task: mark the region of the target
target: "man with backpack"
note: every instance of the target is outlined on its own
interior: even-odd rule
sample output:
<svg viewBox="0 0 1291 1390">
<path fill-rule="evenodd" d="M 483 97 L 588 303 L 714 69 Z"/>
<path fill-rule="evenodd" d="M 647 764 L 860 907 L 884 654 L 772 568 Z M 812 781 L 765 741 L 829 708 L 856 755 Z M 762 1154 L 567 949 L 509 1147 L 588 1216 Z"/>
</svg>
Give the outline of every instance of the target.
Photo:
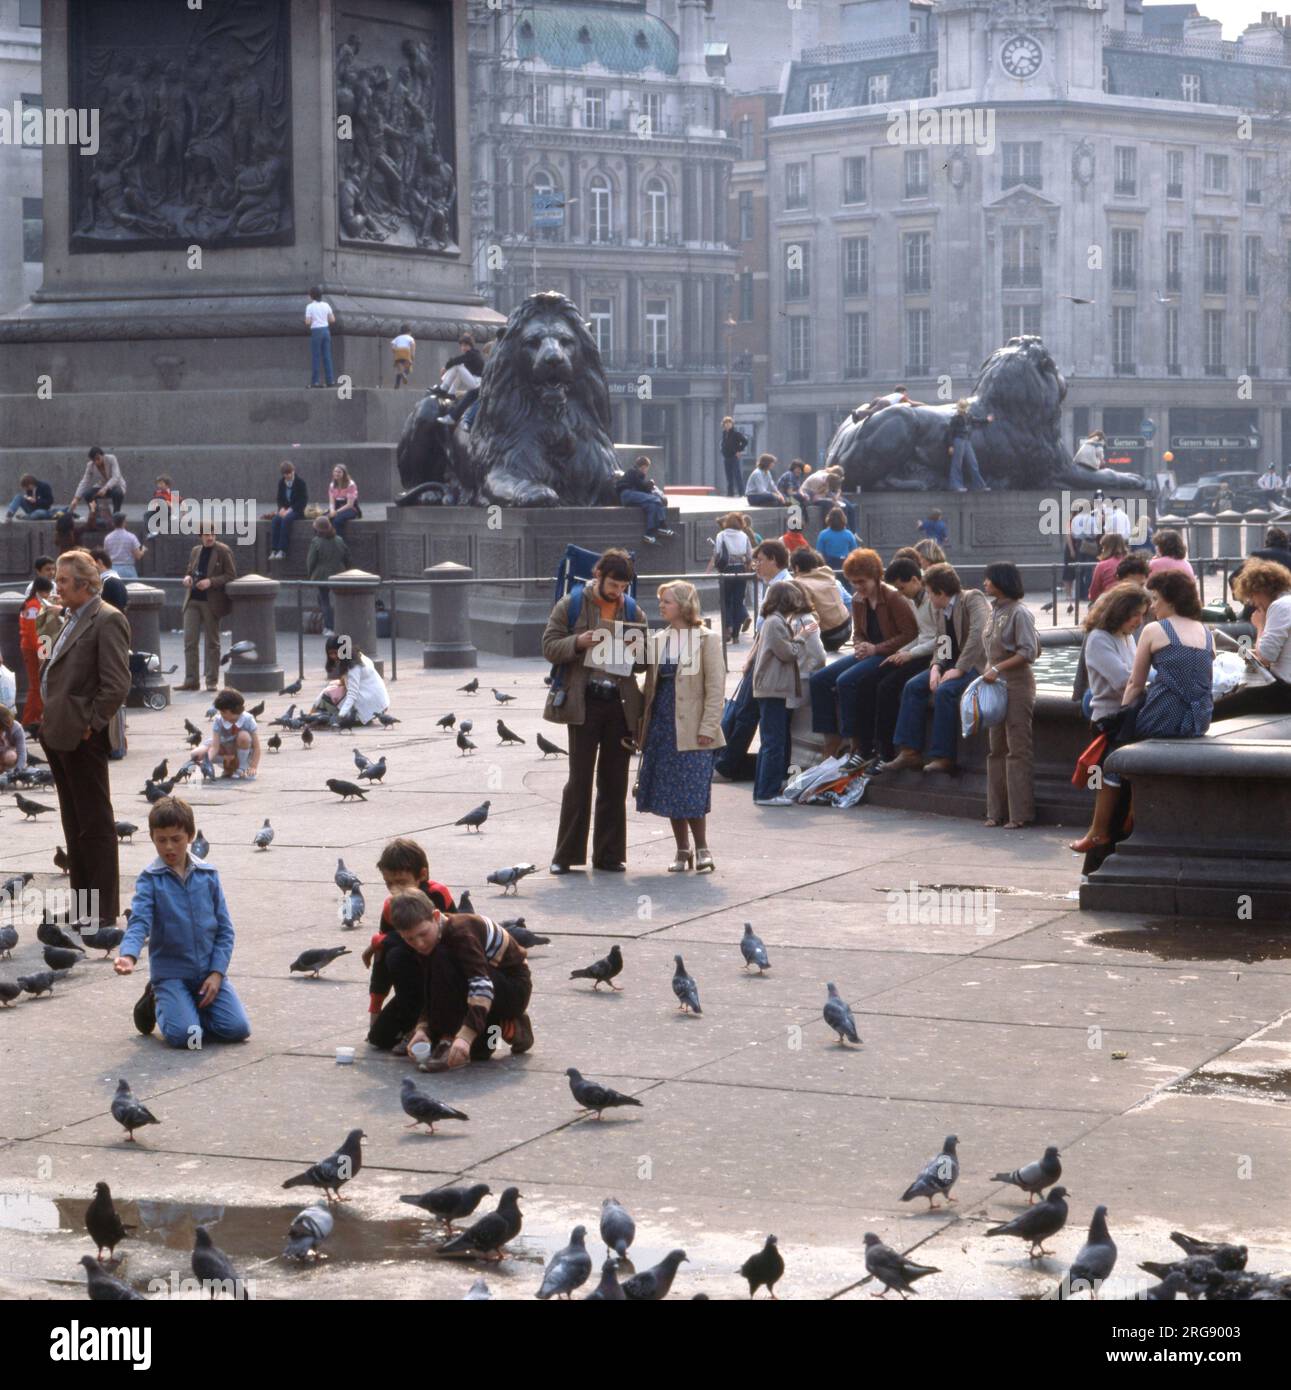
<svg viewBox="0 0 1291 1390">
<path fill-rule="evenodd" d="M 642 715 L 642 695 L 633 673 L 644 668 L 646 624 L 629 591 L 635 575 L 630 557 L 623 550 L 609 549 L 599 557 L 590 582 L 556 602 L 543 635 L 543 657 L 554 666 L 543 718 L 569 727 L 569 776 L 563 793 L 557 843 L 549 869 L 555 875 L 586 863 L 595 783 L 595 823 L 592 851 L 592 868 L 619 873 L 626 869 L 626 804 L 633 739 Z"/>
</svg>

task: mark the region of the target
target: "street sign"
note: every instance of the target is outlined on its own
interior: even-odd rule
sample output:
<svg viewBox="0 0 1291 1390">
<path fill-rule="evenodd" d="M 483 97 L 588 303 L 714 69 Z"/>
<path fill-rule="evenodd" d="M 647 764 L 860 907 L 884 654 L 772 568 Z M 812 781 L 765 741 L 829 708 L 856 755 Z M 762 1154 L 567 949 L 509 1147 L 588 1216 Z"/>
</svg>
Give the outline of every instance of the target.
<svg viewBox="0 0 1291 1390">
<path fill-rule="evenodd" d="M 532 223 L 535 228 L 560 227 L 564 225 L 564 200 L 562 194 L 554 190 L 534 190 L 532 197 Z"/>
<path fill-rule="evenodd" d="M 1140 422 L 1140 432 L 1147 440 L 1151 440 L 1156 432 L 1156 426 L 1154 421 L 1146 417 Z"/>
<path fill-rule="evenodd" d="M 1172 437 L 1171 449 L 1203 449 L 1212 450 L 1251 449 L 1258 448 L 1258 441 L 1252 437 L 1214 435 L 1210 436 L 1194 435 L 1181 435 Z"/>
<path fill-rule="evenodd" d="M 1141 436 L 1118 435 L 1109 437 L 1105 440 L 1105 447 L 1118 450 L 1139 449 L 1146 447 L 1148 436 Z"/>
</svg>

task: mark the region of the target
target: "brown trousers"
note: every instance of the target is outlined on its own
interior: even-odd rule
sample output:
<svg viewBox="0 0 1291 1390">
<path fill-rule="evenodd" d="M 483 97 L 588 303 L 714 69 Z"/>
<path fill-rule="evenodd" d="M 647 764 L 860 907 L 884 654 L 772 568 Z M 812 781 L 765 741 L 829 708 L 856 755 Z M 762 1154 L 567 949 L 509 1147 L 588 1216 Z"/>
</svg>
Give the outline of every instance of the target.
<svg viewBox="0 0 1291 1390">
<path fill-rule="evenodd" d="M 588 697 L 583 725 L 569 725 L 569 776 L 563 793 L 557 844 L 552 861 L 565 866 L 581 865 L 587 862 L 587 842 L 592 823 L 592 792 L 595 779 L 595 827 L 592 858 L 593 865 L 614 864 L 626 861 L 626 809 L 631 753 L 620 741 L 630 736 L 621 699 L 599 701 Z"/>
<path fill-rule="evenodd" d="M 183 629 L 186 684 L 199 684 L 199 642 L 204 636 L 206 684 L 213 689 L 219 682 L 220 632 L 221 620 L 212 612 L 210 602 L 191 600 L 183 610 Z"/>
<path fill-rule="evenodd" d="M 1021 673 L 1007 672 L 1002 678 L 1008 686 L 1008 705 L 1005 720 L 989 729 L 987 816 L 993 820 L 1029 823 L 1035 818 L 1033 774 L 1033 718 L 1035 702 L 1035 684 L 1029 665 Z"/>
<path fill-rule="evenodd" d="M 108 760 L 110 744 L 107 728 L 96 732 L 70 752 L 44 747 L 57 792 L 69 863 L 71 888 L 78 896 L 85 892 L 97 894 L 97 918 L 104 926 L 114 923 L 120 914 L 118 846 L 111 795 Z"/>
</svg>

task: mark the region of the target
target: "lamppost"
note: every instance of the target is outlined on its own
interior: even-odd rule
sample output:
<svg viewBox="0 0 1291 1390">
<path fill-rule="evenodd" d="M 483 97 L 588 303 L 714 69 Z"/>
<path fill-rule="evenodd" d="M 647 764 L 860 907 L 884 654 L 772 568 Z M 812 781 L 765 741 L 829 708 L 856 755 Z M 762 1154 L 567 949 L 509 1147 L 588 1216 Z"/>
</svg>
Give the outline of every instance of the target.
<svg viewBox="0 0 1291 1390">
<path fill-rule="evenodd" d="M 733 333 L 737 326 L 737 322 L 733 316 L 728 316 L 724 323 L 726 350 L 725 405 L 725 416 L 731 416 L 733 407 L 732 394 L 733 389 L 732 368 L 732 357 Z"/>
</svg>

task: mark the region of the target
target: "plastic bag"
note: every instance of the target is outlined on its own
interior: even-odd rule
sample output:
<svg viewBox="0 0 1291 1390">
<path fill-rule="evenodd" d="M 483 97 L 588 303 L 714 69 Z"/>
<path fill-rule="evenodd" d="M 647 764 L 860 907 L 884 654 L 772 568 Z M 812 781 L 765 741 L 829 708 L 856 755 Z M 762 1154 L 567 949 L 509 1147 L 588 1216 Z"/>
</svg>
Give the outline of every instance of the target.
<svg viewBox="0 0 1291 1390">
<path fill-rule="evenodd" d="M 795 801 L 806 802 L 815 790 L 825 784 L 836 780 L 845 774 L 845 758 L 831 757 L 814 766 L 804 770 L 791 777 L 784 787 L 781 794 L 785 797 Z"/>
<path fill-rule="evenodd" d="M 1006 716 L 1008 695 L 1006 683 L 998 678 L 993 684 L 978 676 L 964 691 L 961 697 L 960 712 L 962 733 L 966 738 L 975 733 L 1003 722 Z"/>
</svg>

